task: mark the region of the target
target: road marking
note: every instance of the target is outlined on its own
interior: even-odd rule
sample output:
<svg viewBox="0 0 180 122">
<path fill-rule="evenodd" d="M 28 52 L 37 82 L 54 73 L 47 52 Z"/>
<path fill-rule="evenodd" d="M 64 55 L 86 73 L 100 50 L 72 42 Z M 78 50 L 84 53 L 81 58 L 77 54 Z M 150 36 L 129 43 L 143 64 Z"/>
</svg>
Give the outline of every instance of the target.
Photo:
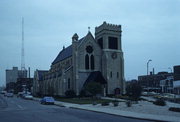
<svg viewBox="0 0 180 122">
<path fill-rule="evenodd" d="M 21 109 L 22 109 L 24 108 L 20 105 L 16 105 Z"/>
<path fill-rule="evenodd" d="M 11 101 L 11 103 L 14 103 L 14 101 Z"/>
<path fill-rule="evenodd" d="M 1 104 L 3 104 L 3 102 L 4 101 L 0 100 Z"/>
</svg>

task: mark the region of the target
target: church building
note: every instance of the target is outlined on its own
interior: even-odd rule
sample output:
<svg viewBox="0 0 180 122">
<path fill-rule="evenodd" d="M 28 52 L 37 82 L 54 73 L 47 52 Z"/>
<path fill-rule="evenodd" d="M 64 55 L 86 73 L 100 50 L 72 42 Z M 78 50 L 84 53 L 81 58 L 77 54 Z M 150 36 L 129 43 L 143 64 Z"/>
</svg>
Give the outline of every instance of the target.
<svg viewBox="0 0 180 122">
<path fill-rule="evenodd" d="M 125 91 L 124 67 L 124 61 L 122 48 L 121 41 L 121 25 L 109 24 L 103 21 L 103 24 L 95 28 L 95 35 L 93 36 L 89 30 L 86 36 L 79 38 L 78 34 L 75 33 L 72 37 L 72 44 L 66 48 L 64 47 L 59 53 L 53 62 L 52 62 L 50 70 L 48 72 L 44 73 L 43 80 L 41 80 L 41 94 L 47 94 L 52 93 L 55 95 L 64 96 L 67 90 L 73 90 L 78 96 L 84 87 L 84 86 L 90 82 L 99 82 L 102 86 L 102 95 L 113 94 L 123 94 Z"/>
</svg>

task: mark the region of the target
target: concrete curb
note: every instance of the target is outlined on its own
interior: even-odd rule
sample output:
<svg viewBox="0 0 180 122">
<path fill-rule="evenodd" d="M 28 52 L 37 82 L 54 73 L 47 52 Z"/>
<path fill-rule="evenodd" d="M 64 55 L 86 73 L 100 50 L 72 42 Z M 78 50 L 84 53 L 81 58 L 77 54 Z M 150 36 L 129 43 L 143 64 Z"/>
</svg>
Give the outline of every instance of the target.
<svg viewBox="0 0 180 122">
<path fill-rule="evenodd" d="M 121 116 L 121 117 L 125 117 L 125 118 L 139 119 L 139 120 L 149 120 L 149 121 L 156 121 L 156 122 L 166 122 L 166 121 L 163 121 L 161 120 L 161 121 L 158 120 L 153 120 L 153 119 L 137 118 L 137 117 L 132 117 L 132 116 L 123 116 L 123 115 L 117 115 L 118 114 L 106 113 L 106 112 L 102 112 L 102 111 L 94 111 L 94 110 L 83 109 L 83 108 L 70 107 L 71 109 L 79 109 L 79 110 L 85 110 L 86 111 L 96 112 L 97 113 L 109 114 L 109 115 L 113 115 L 113 116 Z M 168 122 L 168 121 L 167 121 Z"/>
<path fill-rule="evenodd" d="M 58 103 L 55 102 L 54 105 L 61 107 L 67 107 L 65 105 Z"/>
<path fill-rule="evenodd" d="M 171 116 L 155 115 L 149 114 L 139 113 L 127 111 L 117 110 L 113 110 L 112 112 L 112 109 L 106 108 L 99 108 L 101 109 L 94 107 L 90 106 L 86 106 L 75 104 L 68 103 L 56 101 L 55 102 L 54 106 L 55 105 L 60 107 L 64 107 L 73 109 L 77 109 L 89 111 L 100 113 L 102 113 L 116 116 L 120 116 L 128 118 L 131 118 L 143 120 L 158 121 L 158 122 L 165 121 L 167 122 L 170 121 L 178 122 L 180 119 L 180 117 L 174 117 L 172 118 Z M 39 100 L 40 99 L 36 98 L 32 100 L 39 101 Z"/>
<path fill-rule="evenodd" d="M 148 114 L 139 113 L 124 111 L 115 110 L 110 112 L 106 109 L 106 110 L 104 109 L 103 111 L 103 107 L 100 111 L 100 108 L 98 111 L 96 108 L 88 107 L 85 108 L 85 107 L 78 105 L 80 106 L 69 106 L 63 105 L 63 107 L 71 108 L 73 109 L 77 109 L 89 111 L 100 113 L 108 114 L 111 115 L 120 116 L 128 118 L 132 118 L 136 119 L 145 120 L 156 121 L 160 122 L 164 121 L 162 122 L 166 121 L 164 122 L 172 121 L 176 122 L 180 120 L 180 118 L 178 117 L 174 117 L 174 119 L 171 118 L 167 116 L 158 115 L 154 115 Z"/>
</svg>

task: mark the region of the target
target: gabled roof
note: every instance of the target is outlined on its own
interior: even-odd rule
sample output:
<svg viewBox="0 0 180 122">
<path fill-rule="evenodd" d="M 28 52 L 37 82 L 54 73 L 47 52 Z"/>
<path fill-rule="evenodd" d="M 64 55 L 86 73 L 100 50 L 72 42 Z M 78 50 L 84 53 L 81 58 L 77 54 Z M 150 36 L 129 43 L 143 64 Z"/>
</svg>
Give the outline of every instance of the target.
<svg viewBox="0 0 180 122">
<path fill-rule="evenodd" d="M 53 64 L 55 64 L 67 58 L 72 56 L 72 45 L 70 45 L 70 46 L 62 50 L 55 59 L 52 63 Z"/>
<path fill-rule="evenodd" d="M 71 45 L 66 48 L 62 49 L 58 55 L 52 63 L 52 65 L 53 65 L 67 58 L 72 56 L 72 45 Z M 86 38 L 89 36 L 91 36 L 94 40 L 94 38 L 91 33 L 92 32 L 88 32 L 88 34 L 84 37 L 79 40 L 78 41 L 79 45 L 81 45 L 81 44 L 84 40 Z"/>
<path fill-rule="evenodd" d="M 95 40 L 91 32 L 89 31 L 86 36 L 85 36 L 78 42 L 80 43 L 79 46 L 80 47 L 85 40 L 89 37 L 93 39 L 94 40 Z"/>
<path fill-rule="evenodd" d="M 53 65 L 67 58 L 72 56 L 72 45 L 71 45 L 66 48 L 62 49 L 58 55 L 52 63 L 52 65 Z M 82 42 L 85 37 L 84 37 L 79 40 L 78 41 L 80 44 Z"/>
<path fill-rule="evenodd" d="M 102 84 L 107 84 L 107 82 L 102 75 L 100 71 L 93 71 L 95 72 L 91 72 L 84 84 L 83 86 L 85 86 L 89 83 L 92 82 L 96 82 Z"/>
<path fill-rule="evenodd" d="M 81 43 L 85 38 L 86 37 L 83 37 L 77 42 Z"/>
</svg>

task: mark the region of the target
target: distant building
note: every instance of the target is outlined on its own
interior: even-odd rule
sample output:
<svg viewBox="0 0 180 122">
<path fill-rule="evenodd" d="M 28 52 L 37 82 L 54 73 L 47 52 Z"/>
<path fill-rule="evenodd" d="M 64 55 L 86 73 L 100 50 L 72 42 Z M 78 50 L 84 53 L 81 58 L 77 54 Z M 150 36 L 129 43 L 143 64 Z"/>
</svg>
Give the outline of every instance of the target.
<svg viewBox="0 0 180 122">
<path fill-rule="evenodd" d="M 180 65 L 176 65 L 178 66 L 174 66 L 174 86 L 173 84 L 174 89 L 174 93 L 179 94 L 180 94 Z"/>
<path fill-rule="evenodd" d="M 67 90 L 74 90 L 77 95 L 79 95 L 81 91 L 87 83 L 92 82 L 99 82 L 102 86 L 102 95 L 109 94 L 113 94 L 118 93 L 123 94 L 125 91 L 124 68 L 124 60 L 121 42 L 121 25 L 115 25 L 104 22 L 103 24 L 95 28 L 95 37 L 91 34 L 90 30 L 87 35 L 80 39 L 77 34 L 74 34 L 72 38 L 72 44 L 66 48 L 64 46 L 63 48 L 53 62 L 52 62 L 50 70 L 44 76 L 43 80 L 41 81 L 42 89 L 41 89 L 43 94 L 48 94 L 53 91 L 53 95 L 63 96 Z"/>
<path fill-rule="evenodd" d="M 6 84 L 6 91 L 14 91 L 16 84 L 16 82 L 10 82 Z"/>
<path fill-rule="evenodd" d="M 16 93 L 25 91 L 26 92 L 31 92 L 31 91 L 33 84 L 33 78 L 18 78 L 16 83 L 15 90 Z"/>
<path fill-rule="evenodd" d="M 148 75 L 138 76 L 138 82 L 142 87 L 144 91 L 148 91 L 161 92 L 166 91 L 162 89 L 162 86 L 165 86 L 163 87 L 164 89 L 166 85 L 168 87 L 169 82 L 172 82 L 173 81 L 172 76 L 173 78 L 173 73 L 164 72 L 160 72 L 157 74 L 152 74 L 151 72 L 151 75 Z M 169 80 L 170 79 L 172 80 Z M 163 80 L 165 81 L 162 81 Z"/>
<path fill-rule="evenodd" d="M 160 72 L 157 74 L 152 74 L 151 72 L 151 75 L 138 76 L 138 83 L 142 86 L 145 91 L 150 91 L 166 93 L 171 93 L 180 94 L 180 65 L 176 65 L 178 66 L 174 66 L 174 72 L 170 73 L 166 72 Z"/>
<path fill-rule="evenodd" d="M 171 76 L 169 76 L 165 79 L 164 80 L 160 80 L 160 85 L 162 94 L 163 93 L 173 93 L 173 84 L 174 80 L 173 75 Z"/>
<path fill-rule="evenodd" d="M 126 87 L 135 83 L 137 83 L 139 82 L 135 79 L 130 80 L 126 81 Z"/>
<path fill-rule="evenodd" d="M 14 84 L 17 80 L 17 78 L 27 78 L 27 71 L 26 69 L 23 73 L 21 70 L 18 70 L 18 67 L 14 67 L 11 69 L 7 69 L 6 72 L 6 84 L 11 83 L 9 82 L 14 82 Z"/>
<path fill-rule="evenodd" d="M 180 80 L 176 80 L 178 81 L 174 81 L 173 87 L 174 89 L 174 93 L 176 94 L 180 94 Z"/>
<path fill-rule="evenodd" d="M 180 80 L 180 65 L 176 65 L 178 66 L 174 66 L 174 81 Z"/>
<path fill-rule="evenodd" d="M 44 83 L 42 83 L 44 79 L 43 79 L 45 74 L 49 72 L 45 70 L 37 70 L 34 72 L 33 87 L 33 95 L 35 96 L 39 96 L 44 93 L 42 93 L 43 86 L 41 85 Z"/>
</svg>

